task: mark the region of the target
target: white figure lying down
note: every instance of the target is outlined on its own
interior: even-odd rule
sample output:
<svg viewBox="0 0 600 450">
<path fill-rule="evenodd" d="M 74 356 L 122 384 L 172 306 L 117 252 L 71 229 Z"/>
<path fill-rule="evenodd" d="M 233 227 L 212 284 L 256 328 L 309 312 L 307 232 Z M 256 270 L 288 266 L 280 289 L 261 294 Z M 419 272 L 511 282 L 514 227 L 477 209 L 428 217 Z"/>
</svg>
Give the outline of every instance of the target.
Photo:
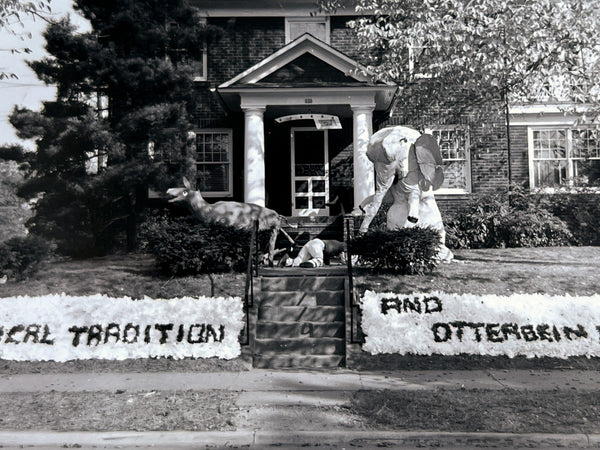
<svg viewBox="0 0 600 450">
<path fill-rule="evenodd" d="M 320 267 L 324 265 L 329 265 L 331 257 L 340 256 L 345 260 L 346 252 L 346 244 L 340 241 L 334 240 L 322 240 L 317 238 L 311 240 L 304 245 L 297 256 L 293 259 L 289 257 L 285 258 L 285 266 L 309 268 Z"/>
</svg>

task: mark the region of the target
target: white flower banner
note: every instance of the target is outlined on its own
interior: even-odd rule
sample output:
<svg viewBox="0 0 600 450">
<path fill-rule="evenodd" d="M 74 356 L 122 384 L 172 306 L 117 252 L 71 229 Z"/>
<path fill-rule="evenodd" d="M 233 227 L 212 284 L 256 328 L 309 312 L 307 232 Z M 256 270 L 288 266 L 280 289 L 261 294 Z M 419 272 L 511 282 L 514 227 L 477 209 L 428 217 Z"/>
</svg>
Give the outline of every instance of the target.
<svg viewBox="0 0 600 450">
<path fill-rule="evenodd" d="M 127 297 L 113 298 L 101 295 L 77 297 L 62 295 L 36 297 L 17 297 L 0 299 L 0 359 L 26 361 L 46 360 L 63 361 L 79 359 L 104 359 L 121 360 L 131 358 L 170 357 L 177 359 L 188 357 L 200 358 L 213 357 L 231 359 L 239 356 L 241 351 L 238 338 L 243 325 L 243 306 L 240 297 L 221 298 L 191 297 L 164 300 L 145 298 L 137 301 Z"/>
<path fill-rule="evenodd" d="M 429 355 L 434 354 L 448 355 L 467 354 L 566 358 L 572 356 L 600 357 L 600 295 L 586 297 L 552 296 L 537 294 L 516 294 L 511 296 L 446 294 L 438 292 L 428 293 L 413 293 L 407 295 L 367 291 L 361 300 L 362 314 L 362 329 L 366 336 L 363 349 L 371 354 L 390 353 Z"/>
</svg>

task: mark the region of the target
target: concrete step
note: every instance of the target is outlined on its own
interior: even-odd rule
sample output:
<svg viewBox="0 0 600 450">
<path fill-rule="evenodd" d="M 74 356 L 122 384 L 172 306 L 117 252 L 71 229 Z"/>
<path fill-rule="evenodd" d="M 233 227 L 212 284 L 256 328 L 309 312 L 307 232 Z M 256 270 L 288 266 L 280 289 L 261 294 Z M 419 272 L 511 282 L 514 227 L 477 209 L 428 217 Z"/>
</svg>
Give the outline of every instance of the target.
<svg viewBox="0 0 600 450">
<path fill-rule="evenodd" d="M 310 292 L 288 291 L 272 291 L 262 292 L 260 296 L 260 304 L 263 306 L 343 306 L 345 299 L 345 292 L 342 290 L 338 291 L 316 291 Z"/>
<path fill-rule="evenodd" d="M 287 355 L 341 355 L 345 354 L 345 340 L 341 338 L 308 338 L 286 339 L 257 339 L 255 341 L 255 355 L 270 356 L 286 354 Z"/>
<path fill-rule="evenodd" d="M 310 369 L 327 368 L 334 368 L 343 367 L 345 363 L 345 357 L 341 355 L 284 355 L 270 356 L 254 355 L 253 368 L 268 368 L 275 369 L 298 368 Z"/>
<path fill-rule="evenodd" d="M 345 335 L 345 323 L 342 321 L 326 323 L 320 322 L 309 322 L 305 321 L 299 322 L 266 322 L 262 321 L 257 323 L 256 334 L 256 338 L 270 338 L 274 339 L 297 338 L 343 338 Z"/>
<path fill-rule="evenodd" d="M 261 305 L 258 310 L 258 321 L 295 322 L 299 321 L 320 322 L 333 322 L 345 320 L 345 311 L 344 307 L 338 306 L 263 306 Z"/>
<path fill-rule="evenodd" d="M 264 292 L 274 291 L 279 292 L 284 291 L 298 291 L 309 292 L 330 290 L 335 291 L 343 290 L 345 278 L 337 276 L 327 277 L 314 276 L 298 277 L 263 277 L 261 280 L 261 291 Z"/>
</svg>

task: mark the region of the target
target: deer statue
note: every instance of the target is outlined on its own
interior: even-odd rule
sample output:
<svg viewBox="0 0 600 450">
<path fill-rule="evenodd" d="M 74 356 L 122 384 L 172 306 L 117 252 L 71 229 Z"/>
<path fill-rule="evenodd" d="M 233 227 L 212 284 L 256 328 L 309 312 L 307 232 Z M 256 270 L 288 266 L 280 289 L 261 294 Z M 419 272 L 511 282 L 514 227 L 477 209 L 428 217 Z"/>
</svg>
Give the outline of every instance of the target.
<svg viewBox="0 0 600 450">
<path fill-rule="evenodd" d="M 202 196 L 200 192 L 193 188 L 187 178 L 183 177 L 184 187 L 171 188 L 167 190 L 167 194 L 171 196 L 170 202 L 183 204 L 189 208 L 196 218 L 206 223 L 216 223 L 240 229 L 250 229 L 256 219 L 258 223 L 258 231 L 271 230 L 268 254 L 268 261 L 271 266 L 275 255 L 275 246 L 278 233 L 281 231 L 291 244 L 295 244 L 294 240 L 281 228 L 284 221 L 293 228 L 298 227 L 288 223 L 286 218 L 271 209 L 254 204 L 232 201 L 219 201 L 212 204 L 207 202 Z"/>
</svg>

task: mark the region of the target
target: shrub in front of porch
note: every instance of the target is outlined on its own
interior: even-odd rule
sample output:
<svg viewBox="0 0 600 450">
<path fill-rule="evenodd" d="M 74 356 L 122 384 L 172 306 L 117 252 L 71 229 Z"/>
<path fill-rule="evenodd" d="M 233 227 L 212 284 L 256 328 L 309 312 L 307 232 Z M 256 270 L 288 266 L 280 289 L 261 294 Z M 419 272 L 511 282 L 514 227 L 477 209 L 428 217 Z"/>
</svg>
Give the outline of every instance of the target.
<svg viewBox="0 0 600 450">
<path fill-rule="evenodd" d="M 376 273 L 419 274 L 431 272 L 437 265 L 437 256 L 440 239 L 439 233 L 433 229 L 416 227 L 414 228 L 405 228 L 394 231 L 384 231 L 380 230 L 370 231 L 353 239 L 350 246 L 352 255 L 359 256 L 363 264 Z"/>
<path fill-rule="evenodd" d="M 160 268 L 165 274 L 179 276 L 203 273 L 242 272 L 247 269 L 247 259 L 252 232 L 216 224 L 205 224 L 192 217 L 170 218 L 164 217 L 152 220 L 144 226 L 144 233 L 146 241 L 146 249 L 154 255 Z"/>
</svg>

